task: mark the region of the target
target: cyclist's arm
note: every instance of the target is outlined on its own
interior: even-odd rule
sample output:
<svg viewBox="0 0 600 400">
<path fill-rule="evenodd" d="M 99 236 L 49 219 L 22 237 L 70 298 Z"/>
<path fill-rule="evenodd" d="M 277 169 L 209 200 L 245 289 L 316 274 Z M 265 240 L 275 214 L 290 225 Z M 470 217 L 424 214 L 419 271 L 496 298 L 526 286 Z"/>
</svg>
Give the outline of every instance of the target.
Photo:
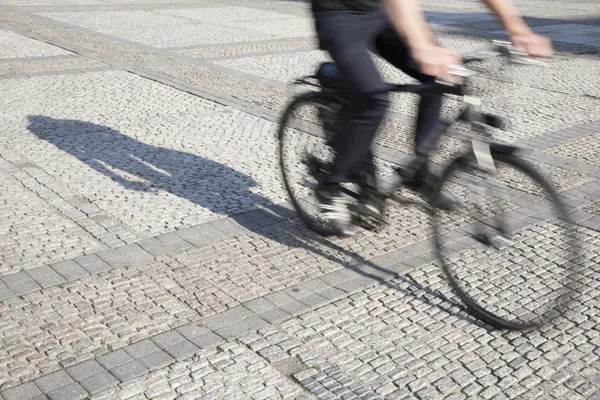
<svg viewBox="0 0 600 400">
<path fill-rule="evenodd" d="M 403 36 L 410 48 L 434 45 L 432 34 L 428 27 L 422 11 L 417 0 L 384 0 L 384 4 L 389 17 L 396 30 Z"/>
<path fill-rule="evenodd" d="M 413 59 L 418 63 L 421 70 L 424 74 L 434 76 L 440 76 L 445 74 L 451 65 L 459 64 L 459 60 L 448 51 L 437 46 L 429 29 L 419 5 L 418 0 L 384 0 L 384 4 L 389 17 L 394 27 L 407 44 L 410 50 Z"/>
<path fill-rule="evenodd" d="M 543 57 L 548 57 L 552 55 L 552 45 L 550 40 L 540 35 L 535 34 L 519 14 L 515 6 L 511 0 L 483 0 L 487 5 L 499 18 L 509 33 L 514 46 L 521 48 L 531 55 Z"/>
<path fill-rule="evenodd" d="M 483 0 L 490 9 L 496 14 L 510 34 L 528 34 L 532 31 L 519 14 L 515 6 L 511 0 Z"/>
</svg>

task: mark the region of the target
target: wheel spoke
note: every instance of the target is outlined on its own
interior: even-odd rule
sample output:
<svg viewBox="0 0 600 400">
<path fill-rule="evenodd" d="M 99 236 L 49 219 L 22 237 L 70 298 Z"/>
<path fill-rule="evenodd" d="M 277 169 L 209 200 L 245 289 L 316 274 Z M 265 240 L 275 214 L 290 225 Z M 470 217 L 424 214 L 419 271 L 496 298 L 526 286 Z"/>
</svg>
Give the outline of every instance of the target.
<svg viewBox="0 0 600 400">
<path fill-rule="evenodd" d="M 522 328 L 543 322 L 553 315 L 560 308 L 566 280 L 570 276 L 577 253 L 572 237 L 573 232 L 564 211 L 551 187 L 527 164 L 510 156 L 499 156 L 497 175 L 482 179 L 470 177 L 472 171 L 458 163 L 452 166 L 443 178 L 442 190 L 449 191 L 463 201 L 451 212 L 437 211 L 434 220 L 438 252 L 445 271 L 455 290 L 475 315 L 497 326 L 507 328 Z M 450 232 L 442 232 L 443 227 L 450 227 Z M 532 218 L 531 214 L 545 217 Z"/>
</svg>

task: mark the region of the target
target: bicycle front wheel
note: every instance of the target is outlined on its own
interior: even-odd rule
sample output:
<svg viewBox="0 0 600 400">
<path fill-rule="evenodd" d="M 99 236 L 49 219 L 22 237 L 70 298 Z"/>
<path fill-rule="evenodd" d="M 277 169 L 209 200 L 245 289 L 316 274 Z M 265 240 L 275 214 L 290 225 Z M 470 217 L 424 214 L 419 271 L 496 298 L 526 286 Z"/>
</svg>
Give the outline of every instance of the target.
<svg viewBox="0 0 600 400">
<path fill-rule="evenodd" d="M 328 143 L 334 133 L 337 123 L 339 104 L 333 98 L 325 96 L 317 92 L 301 94 L 292 101 L 282 116 L 279 127 L 279 147 L 280 165 L 286 190 L 293 206 L 304 223 L 311 229 L 322 235 L 328 236 L 335 234 L 330 224 L 321 219 L 317 201 L 314 190 L 323 167 L 333 162 L 333 152 Z"/>
<path fill-rule="evenodd" d="M 433 221 L 436 250 L 443 269 L 452 287 L 472 315 L 498 328 L 522 330 L 539 326 L 562 314 L 575 294 L 576 271 L 578 248 L 575 228 L 555 190 L 530 164 L 511 154 L 492 152 L 496 171 L 492 173 L 479 168 L 473 155 L 459 157 L 447 169 L 432 200 L 434 204 L 443 194 L 458 202 L 451 211 L 435 210 Z"/>
</svg>

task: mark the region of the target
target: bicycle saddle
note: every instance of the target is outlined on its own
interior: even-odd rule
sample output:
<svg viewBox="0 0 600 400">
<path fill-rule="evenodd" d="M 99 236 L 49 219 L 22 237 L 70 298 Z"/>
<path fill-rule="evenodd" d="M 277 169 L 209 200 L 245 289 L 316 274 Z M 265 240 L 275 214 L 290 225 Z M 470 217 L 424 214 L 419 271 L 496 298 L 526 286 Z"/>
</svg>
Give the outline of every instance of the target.
<svg viewBox="0 0 600 400">
<path fill-rule="evenodd" d="M 331 62 L 325 62 L 319 65 L 316 76 L 320 83 L 324 88 L 335 90 L 339 89 L 341 85 L 341 78 L 340 74 L 339 69 L 335 63 Z"/>
</svg>

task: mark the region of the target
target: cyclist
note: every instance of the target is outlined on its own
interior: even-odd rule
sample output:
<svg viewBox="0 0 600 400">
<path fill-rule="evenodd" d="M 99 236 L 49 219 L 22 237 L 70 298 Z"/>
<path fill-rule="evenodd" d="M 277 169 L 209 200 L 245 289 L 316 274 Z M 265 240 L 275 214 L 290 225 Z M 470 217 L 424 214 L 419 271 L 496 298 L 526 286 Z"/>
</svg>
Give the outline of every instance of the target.
<svg viewBox="0 0 600 400">
<path fill-rule="evenodd" d="M 340 191 L 340 183 L 358 181 L 363 191 L 362 204 L 369 213 L 381 214 L 382 209 L 371 188 L 375 187 L 371 148 L 372 141 L 388 107 L 388 96 L 385 83 L 379 74 L 368 51 L 374 51 L 393 65 L 414 78 L 422 82 L 434 81 L 437 77 L 445 75 L 451 66 L 460 62 L 450 51 L 441 48 L 436 44 L 426 22 L 417 0 L 312 0 L 312 9 L 320 48 L 328 52 L 337 66 L 345 90 L 349 98 L 349 106 L 341 111 L 341 131 L 331 142 L 336 152 L 334 160 L 321 180 L 316 190 L 323 219 L 328 221 L 339 236 L 347 236 L 353 233 L 349 209 Z M 441 131 L 438 126 L 443 96 L 427 95 L 421 97 L 416 124 L 415 159 L 406 170 L 405 182 L 414 189 L 422 190 L 431 185 L 427 163 L 429 155 L 434 148 Z M 499 18 L 510 34 L 513 44 L 533 56 L 550 56 L 552 52 L 550 40 L 533 33 L 517 12 L 510 0 L 483 0 Z"/>
</svg>

